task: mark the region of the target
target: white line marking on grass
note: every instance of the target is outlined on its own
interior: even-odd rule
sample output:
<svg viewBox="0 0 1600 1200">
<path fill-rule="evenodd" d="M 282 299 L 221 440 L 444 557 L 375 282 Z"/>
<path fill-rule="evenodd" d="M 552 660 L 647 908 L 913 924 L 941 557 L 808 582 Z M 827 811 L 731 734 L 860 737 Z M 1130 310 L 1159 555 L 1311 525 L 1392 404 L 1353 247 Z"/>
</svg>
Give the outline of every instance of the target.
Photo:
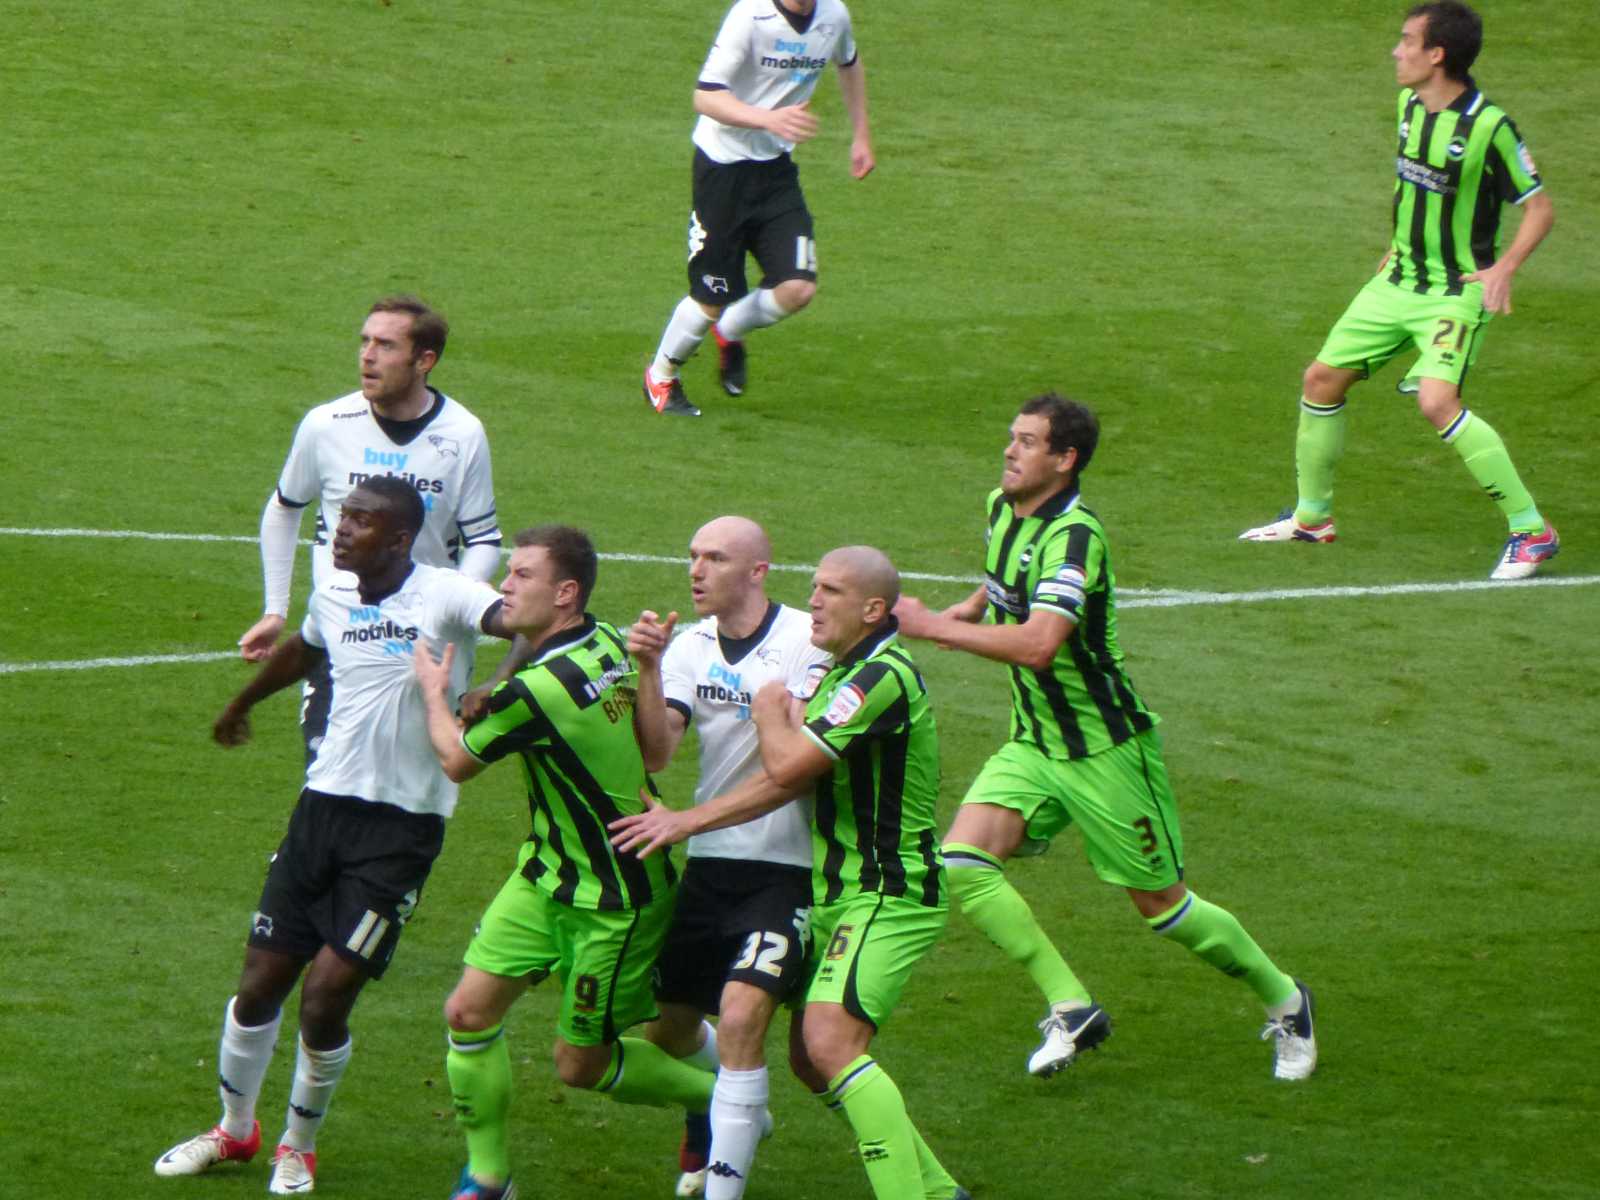
<svg viewBox="0 0 1600 1200">
<path fill-rule="evenodd" d="M 1238 592 L 1194 591 L 1178 589 L 1120 589 L 1118 604 L 1122 608 L 1165 608 L 1256 603 L 1305 599 L 1335 599 L 1455 593 L 1538 587 L 1551 588 L 1600 585 L 1600 576 L 1550 576 L 1510 583 L 1480 580 L 1360 586 L 1311 587 Z M 28 663 L 0 663 L 0 674 L 50 670 L 70 670 L 219 661 L 237 657 L 238 651 Z M 171 533 L 145 531 L 0 527 L 0 536 L 109 538 L 175 541 L 257 543 L 255 536 Z M 625 553 L 602 553 L 602 560 L 668 565 L 687 565 L 684 557 Z M 923 581 L 974 584 L 982 582 L 981 577 L 904 571 L 901 578 Z M 772 564 L 772 570 L 809 574 L 815 568 L 808 564 Z"/>
<path fill-rule="evenodd" d="M 22 663 L 0 663 L 0 675 L 38 671 L 59 671 L 169 664 L 210 662 L 239 658 L 239 651 L 233 651 L 103 658 Z"/>
</svg>

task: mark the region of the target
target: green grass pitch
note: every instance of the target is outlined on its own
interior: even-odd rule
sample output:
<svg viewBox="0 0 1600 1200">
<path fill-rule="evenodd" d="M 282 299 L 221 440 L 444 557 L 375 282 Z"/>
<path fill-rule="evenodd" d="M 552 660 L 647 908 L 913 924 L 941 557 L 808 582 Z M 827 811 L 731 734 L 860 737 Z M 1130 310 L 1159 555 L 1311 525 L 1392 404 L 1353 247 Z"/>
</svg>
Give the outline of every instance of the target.
<svg viewBox="0 0 1600 1200">
<path fill-rule="evenodd" d="M 1023 397 L 1056 386 L 1095 405 L 1105 428 L 1084 491 L 1111 531 L 1132 674 L 1162 717 L 1196 891 L 1233 909 L 1275 958 L 1318 991 L 1323 1065 L 1306 1085 L 1275 1085 L 1253 996 L 1146 932 L 1125 897 L 1096 883 L 1072 834 L 1012 875 L 1118 1025 L 1106 1049 L 1047 1084 L 1023 1074 L 1041 1006 L 1027 981 L 956 916 L 875 1047 L 929 1141 L 979 1200 L 1059 1197 L 1568 1197 L 1599 1194 L 1596 861 L 1597 634 L 1600 170 L 1593 155 L 1600 23 L 1591 4 L 1488 3 L 1479 83 L 1518 120 L 1556 202 L 1556 231 L 1518 276 L 1514 316 L 1494 321 L 1467 399 L 1496 425 L 1566 544 L 1542 587 L 1442 590 L 1486 576 L 1504 533 L 1498 515 L 1385 375 L 1355 392 L 1335 547 L 1252 547 L 1233 539 L 1288 501 L 1299 373 L 1383 249 L 1392 174 L 1393 46 L 1404 8 L 1351 3 L 855 3 L 881 166 L 866 182 L 849 179 L 845 113 L 831 77 L 817 93 L 823 133 L 797 155 L 817 223 L 822 291 L 803 317 L 752 336 L 748 395 L 722 397 L 707 353 L 684 373 L 701 422 L 658 420 L 640 402 L 637 377 L 682 286 L 693 78 L 723 10 L 722 0 L 624 5 L 396 0 L 295 0 L 223 8 L 178 0 L 8 4 L 0 162 L 0 334 L 7 384 L 0 435 L 0 1193 L 217 1199 L 263 1193 L 265 1167 L 158 1181 L 153 1157 L 214 1119 L 216 1035 L 261 877 L 300 781 L 292 698 L 259 708 L 254 743 L 229 754 L 209 743 L 209 723 L 248 671 L 227 660 L 85 670 L 33 669 L 39 663 L 226 651 L 259 610 L 259 567 L 249 542 L 87 538 L 64 529 L 250 537 L 301 413 L 355 386 L 356 329 L 376 294 L 415 289 L 448 313 L 455 332 L 434 380 L 486 420 L 505 525 L 576 521 L 608 552 L 676 556 L 702 519 L 735 510 L 764 521 L 786 565 L 852 541 L 882 545 L 906 571 L 970 577 L 1009 416 Z M 396 967 L 355 1011 L 357 1053 L 320 1140 L 319 1195 L 444 1197 L 464 1154 L 449 1113 L 440 1009 L 478 912 L 509 868 L 527 816 L 510 770 L 470 785 Z M 527 1196 L 667 1197 L 676 1175 L 677 1116 L 562 1091 L 548 1063 L 553 995 L 534 993 L 514 1013 L 516 1171 Z M 846 1136 L 780 1067 L 750 1200 L 868 1195 Z M 944 741 L 944 818 L 1005 730 L 1001 668 L 920 646 Z M 593 607 L 609 619 L 688 605 L 681 566 L 607 561 Z M 292 1062 L 292 1013 L 260 1105 L 267 1138 L 277 1132 Z M 1149 589 L 1294 598 L 1135 605 Z M 694 765 L 687 752 L 662 785 L 686 800 Z M 774 574 L 779 598 L 804 602 L 805 573 Z M 921 581 L 909 590 L 948 603 L 964 585 Z"/>
</svg>

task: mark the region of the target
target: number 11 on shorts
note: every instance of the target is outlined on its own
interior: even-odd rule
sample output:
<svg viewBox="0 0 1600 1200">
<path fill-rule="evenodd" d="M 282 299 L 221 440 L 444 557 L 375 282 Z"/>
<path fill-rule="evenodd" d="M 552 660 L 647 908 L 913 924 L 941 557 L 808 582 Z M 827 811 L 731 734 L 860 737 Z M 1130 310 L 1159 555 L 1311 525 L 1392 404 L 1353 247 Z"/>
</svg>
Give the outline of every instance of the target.
<svg viewBox="0 0 1600 1200">
<path fill-rule="evenodd" d="M 813 273 L 817 272 L 817 259 L 815 239 L 803 235 L 796 238 L 795 269 Z"/>
</svg>

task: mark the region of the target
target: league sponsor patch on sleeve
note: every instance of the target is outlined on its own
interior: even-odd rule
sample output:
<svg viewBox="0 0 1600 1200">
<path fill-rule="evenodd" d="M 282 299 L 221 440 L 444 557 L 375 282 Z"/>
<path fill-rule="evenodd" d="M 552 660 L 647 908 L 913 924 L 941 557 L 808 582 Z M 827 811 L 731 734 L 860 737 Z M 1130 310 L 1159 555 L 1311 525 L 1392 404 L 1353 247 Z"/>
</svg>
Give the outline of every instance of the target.
<svg viewBox="0 0 1600 1200">
<path fill-rule="evenodd" d="M 1525 144 L 1519 142 L 1517 149 L 1518 158 L 1525 171 L 1531 176 L 1537 176 L 1538 170 L 1529 150 Z"/>
<path fill-rule="evenodd" d="M 799 699 L 808 700 L 814 695 L 819 685 L 830 669 L 828 665 L 823 663 L 816 663 L 809 667 L 800 688 L 796 694 Z"/>
<path fill-rule="evenodd" d="M 865 694 L 855 684 L 847 684 L 836 693 L 823 719 L 828 724 L 836 727 L 845 724 L 861 707 L 865 699 Z"/>
</svg>

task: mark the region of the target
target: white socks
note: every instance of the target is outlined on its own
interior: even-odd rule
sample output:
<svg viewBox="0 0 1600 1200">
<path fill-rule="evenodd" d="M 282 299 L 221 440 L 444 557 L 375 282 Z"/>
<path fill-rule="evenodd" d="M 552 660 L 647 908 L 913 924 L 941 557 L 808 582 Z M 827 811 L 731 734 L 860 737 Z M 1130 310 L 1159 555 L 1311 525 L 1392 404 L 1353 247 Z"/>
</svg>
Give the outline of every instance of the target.
<svg viewBox="0 0 1600 1200">
<path fill-rule="evenodd" d="M 315 1139 L 334 1091 L 351 1057 L 353 1042 L 349 1038 L 342 1046 L 326 1051 L 311 1050 L 300 1038 L 293 1082 L 286 1119 L 286 1128 L 280 1143 L 303 1152 L 315 1150 Z"/>
<path fill-rule="evenodd" d="M 281 1013 L 267 1024 L 255 1027 L 244 1027 L 234 1019 L 234 998 L 230 997 L 225 1010 L 223 1030 L 218 1053 L 219 1089 L 224 1113 L 219 1124 L 230 1137 L 246 1140 L 254 1127 L 256 1101 L 274 1048 L 281 1021 Z"/>
<path fill-rule="evenodd" d="M 767 1067 L 745 1070 L 722 1069 L 717 1078 L 710 1109 L 712 1135 L 710 1165 L 706 1179 L 705 1200 L 737 1200 L 742 1196 L 757 1146 L 762 1137 L 769 1092 Z"/>
<path fill-rule="evenodd" d="M 790 314 L 777 303 L 772 289 L 758 289 L 724 309 L 717 324 L 719 331 L 725 339 L 732 341 L 742 340 L 749 331 L 774 324 Z"/>
<path fill-rule="evenodd" d="M 678 366 L 692 357 L 709 330 L 712 322 L 696 301 L 687 295 L 676 308 L 665 330 L 650 369 L 656 380 L 667 380 L 677 377 Z"/>
<path fill-rule="evenodd" d="M 719 1067 L 718 1044 L 716 1030 L 708 1021 L 702 1020 L 701 1027 L 703 1042 L 697 1050 L 684 1057 L 683 1061 L 693 1066 L 710 1073 L 716 1073 Z"/>
</svg>

